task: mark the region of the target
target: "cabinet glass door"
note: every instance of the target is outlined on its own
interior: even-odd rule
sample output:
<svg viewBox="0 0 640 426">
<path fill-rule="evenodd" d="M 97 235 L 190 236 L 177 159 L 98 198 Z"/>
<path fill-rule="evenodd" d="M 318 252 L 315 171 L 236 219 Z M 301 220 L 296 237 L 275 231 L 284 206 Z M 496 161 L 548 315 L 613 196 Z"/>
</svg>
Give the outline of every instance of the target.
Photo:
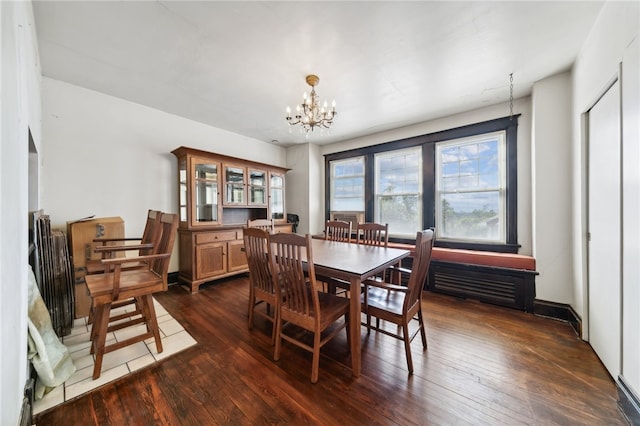
<svg viewBox="0 0 640 426">
<path fill-rule="evenodd" d="M 270 193 L 269 206 L 271 214 L 271 218 L 274 220 L 284 220 L 284 178 L 282 175 L 272 174 L 270 178 Z"/>
<path fill-rule="evenodd" d="M 194 223 L 207 222 L 218 222 L 218 195 L 219 165 L 214 163 L 210 164 L 195 164 L 195 172 L 194 181 L 195 185 L 194 192 Z"/>
<path fill-rule="evenodd" d="M 265 171 L 255 170 L 249 170 L 249 204 L 256 205 L 266 205 L 266 191 L 267 177 Z"/>
<path fill-rule="evenodd" d="M 188 218 L 188 210 L 187 205 L 188 201 L 187 186 L 187 162 L 186 158 L 182 158 L 179 162 L 178 168 L 179 184 L 179 220 L 182 222 L 186 222 Z"/>
<path fill-rule="evenodd" d="M 225 178 L 226 188 L 225 199 L 227 204 L 246 204 L 245 197 L 245 188 L 244 184 L 245 174 L 245 169 L 241 167 L 229 166 L 225 166 Z"/>
</svg>

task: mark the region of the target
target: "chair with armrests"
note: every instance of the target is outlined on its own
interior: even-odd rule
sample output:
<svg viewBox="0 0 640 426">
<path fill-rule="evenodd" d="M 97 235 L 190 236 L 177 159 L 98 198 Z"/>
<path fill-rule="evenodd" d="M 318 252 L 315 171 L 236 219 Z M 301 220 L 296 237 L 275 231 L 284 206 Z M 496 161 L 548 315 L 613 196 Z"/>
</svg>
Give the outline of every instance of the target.
<svg viewBox="0 0 640 426">
<path fill-rule="evenodd" d="M 248 220 L 247 223 L 247 228 L 259 228 L 264 230 L 270 233 L 274 233 L 274 224 L 272 219 L 257 219 L 253 220 Z"/>
<path fill-rule="evenodd" d="M 421 305 L 421 296 L 429 267 L 434 239 L 434 233 L 432 229 L 417 232 L 415 254 L 412 268 L 407 286 L 403 286 L 379 281 L 375 279 L 365 281 L 365 290 L 362 296 L 362 311 L 367 317 L 366 325 L 368 332 L 372 329 L 404 341 L 407 363 L 409 372 L 413 374 L 413 366 L 410 343 L 419 332 L 422 339 L 423 349 L 427 348 L 426 334 Z M 394 323 L 402 333 L 394 333 L 380 327 L 380 319 Z M 417 322 L 417 328 L 411 335 L 409 325 L 413 319 Z M 371 327 L 371 315 L 376 318 L 376 327 Z"/>
<path fill-rule="evenodd" d="M 312 353 L 312 362 L 311 383 L 318 382 L 320 348 L 339 333 L 345 327 L 347 331 L 347 341 L 349 341 L 349 314 L 350 302 L 345 298 L 322 292 L 316 281 L 311 245 L 311 238 L 308 234 L 304 237 L 290 233 L 270 234 L 270 261 L 274 283 L 280 304 L 279 312 L 276 323 L 276 338 L 274 354 L 274 360 L 279 361 L 283 339 Z M 285 333 L 285 329 L 294 325 L 313 333 L 313 343 L 310 345 L 299 339 L 295 333 Z M 340 317 L 344 317 L 344 321 L 329 329 Z"/>
<path fill-rule="evenodd" d="M 117 253 L 137 251 L 137 256 L 142 256 L 154 254 L 157 252 L 159 240 L 161 236 L 160 219 L 163 212 L 149 209 L 145 226 L 142 237 L 114 238 L 99 238 L 92 240 L 96 243 L 101 243 L 93 251 L 102 254 L 102 259 L 115 258 Z M 141 312 L 141 307 L 136 305 L 134 310 L 120 310 L 119 308 L 135 304 L 136 300 L 132 298 L 128 300 L 122 300 L 113 304 L 111 309 L 117 313 L 111 316 L 111 322 L 142 313 Z M 87 275 L 103 273 L 110 271 L 105 271 L 105 264 L 100 260 L 88 260 L 86 264 L 86 271 Z M 121 270 L 130 270 L 148 268 L 147 261 L 129 261 L 121 265 Z M 90 308 L 88 323 L 92 325 L 94 318 L 94 311 Z M 139 241 L 139 244 L 128 244 L 133 241 Z"/>
<path fill-rule="evenodd" d="M 138 256 L 150 255 L 156 252 L 160 234 L 160 219 L 162 212 L 155 210 L 148 210 L 147 218 L 144 230 L 141 237 L 115 238 L 97 238 L 92 241 L 101 245 L 95 247 L 94 252 L 102 254 L 102 259 L 112 258 L 117 253 L 127 251 L 138 251 Z M 99 260 L 88 260 L 86 264 L 86 270 L 87 274 L 105 273 L 105 265 Z M 122 265 L 122 270 L 144 268 L 147 266 L 145 262 L 130 262 Z M 139 241 L 139 244 L 127 244 L 134 241 Z"/>
<path fill-rule="evenodd" d="M 250 285 L 248 315 L 248 325 L 249 329 L 253 329 L 254 313 L 272 322 L 272 344 L 275 344 L 277 313 L 278 315 L 279 305 L 271 273 L 270 263 L 268 251 L 269 231 L 258 228 L 247 227 L 243 231 L 244 248 L 246 254 L 249 271 Z M 266 303 L 266 313 L 256 309 L 257 304 Z M 273 317 L 270 312 L 273 306 L 274 312 Z"/>
<path fill-rule="evenodd" d="M 177 232 L 178 218 L 177 214 L 170 214 L 162 213 L 160 221 L 161 235 L 156 254 L 140 256 L 133 258 L 111 258 L 102 260 L 108 273 L 88 275 L 85 278 L 95 317 L 91 332 L 91 353 L 95 354 L 95 363 L 93 373 L 94 380 L 100 376 L 103 358 L 105 354 L 151 337 L 155 339 L 156 349 L 159 354 L 163 351 L 152 295 L 157 292 L 165 291 L 168 285 L 167 280 L 169 262 Z M 142 308 L 139 316 L 131 317 L 125 321 L 120 321 L 111 325 L 110 312 L 114 303 L 132 298 L 136 300 L 136 304 Z M 146 332 L 106 346 L 106 333 L 139 324 L 145 324 Z M 131 260 L 146 262 L 147 268 L 128 270 L 122 270 L 122 265 Z"/>
</svg>

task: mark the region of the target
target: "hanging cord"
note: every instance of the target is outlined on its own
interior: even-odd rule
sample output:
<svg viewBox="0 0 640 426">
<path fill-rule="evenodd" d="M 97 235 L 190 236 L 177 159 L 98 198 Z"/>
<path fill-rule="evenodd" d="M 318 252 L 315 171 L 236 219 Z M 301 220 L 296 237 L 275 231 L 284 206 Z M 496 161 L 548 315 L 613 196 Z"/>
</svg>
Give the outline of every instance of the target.
<svg viewBox="0 0 640 426">
<path fill-rule="evenodd" d="M 509 100 L 510 104 L 510 120 L 514 119 L 513 118 L 513 73 L 511 73 L 509 74 L 510 82 L 510 96 Z"/>
</svg>

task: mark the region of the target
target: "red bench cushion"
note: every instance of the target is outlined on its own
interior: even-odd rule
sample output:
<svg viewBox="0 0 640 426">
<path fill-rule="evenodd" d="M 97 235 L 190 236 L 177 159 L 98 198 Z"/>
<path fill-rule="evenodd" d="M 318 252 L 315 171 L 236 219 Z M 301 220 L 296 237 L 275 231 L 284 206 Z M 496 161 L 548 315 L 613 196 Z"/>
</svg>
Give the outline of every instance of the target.
<svg viewBox="0 0 640 426">
<path fill-rule="evenodd" d="M 433 247 L 432 260 L 472 264 L 479 265 L 530 270 L 536 271 L 535 258 L 529 256 L 516 254 L 456 249 Z"/>
</svg>

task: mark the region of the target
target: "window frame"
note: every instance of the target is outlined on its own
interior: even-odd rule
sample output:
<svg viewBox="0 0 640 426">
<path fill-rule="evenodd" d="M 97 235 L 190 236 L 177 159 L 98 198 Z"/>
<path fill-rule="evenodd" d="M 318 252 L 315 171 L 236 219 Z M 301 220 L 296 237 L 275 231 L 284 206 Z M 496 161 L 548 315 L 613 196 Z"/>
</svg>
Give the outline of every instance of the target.
<svg viewBox="0 0 640 426">
<path fill-rule="evenodd" d="M 518 191 L 517 172 L 517 133 L 519 114 L 486 121 L 413 137 L 325 155 L 325 218 L 329 219 L 331 201 L 330 162 L 335 160 L 361 156 L 365 156 L 365 221 L 374 221 L 374 187 L 375 183 L 374 162 L 374 154 L 422 145 L 422 174 L 423 184 L 422 213 L 423 229 L 435 227 L 435 143 L 469 137 L 504 130 L 506 135 L 506 244 L 500 244 L 465 241 L 435 240 L 435 246 L 442 247 L 512 253 L 517 253 L 520 246 L 517 241 L 517 195 Z M 390 238 L 390 242 L 411 243 L 415 241 L 401 238 Z"/>
<path fill-rule="evenodd" d="M 373 195 L 373 213 L 374 221 L 384 223 L 379 218 L 381 213 L 378 210 L 380 198 L 384 197 L 385 195 L 378 192 L 380 189 L 378 186 L 379 182 L 378 181 L 379 174 L 375 167 L 379 158 L 385 156 L 390 153 L 403 153 L 411 151 L 419 151 L 419 155 L 422 155 L 422 145 L 414 145 L 416 146 L 406 147 L 401 149 L 381 152 L 377 152 L 373 154 L 374 170 L 373 169 L 374 176 Z M 416 194 L 420 202 L 422 202 L 423 196 L 423 179 L 418 179 L 418 192 Z M 389 237 L 402 239 L 412 237 L 410 236 L 400 236 L 405 234 L 394 233 L 391 228 L 389 231 Z M 421 175 L 422 173 L 422 161 L 419 161 L 418 167 Z M 422 218 L 423 214 L 422 210 L 420 208 L 419 221 L 423 222 Z M 396 196 L 402 194 L 393 194 L 385 196 Z"/>
<path fill-rule="evenodd" d="M 435 210 L 436 238 L 447 241 L 477 242 L 491 244 L 502 244 L 506 243 L 506 219 L 507 215 L 506 200 L 507 185 L 506 172 L 506 132 L 502 130 L 497 132 L 485 133 L 474 136 L 444 141 L 435 144 L 435 151 L 436 155 L 435 159 L 436 179 L 434 205 Z M 475 194 L 484 192 L 497 192 L 499 197 L 499 215 L 502 219 L 500 223 L 499 241 L 493 241 L 477 239 L 462 239 L 442 236 L 442 226 L 438 226 L 443 214 L 441 210 L 440 198 L 442 194 L 471 193 Z M 438 186 L 438 180 L 443 178 L 443 169 L 442 158 L 438 154 L 438 150 L 455 147 L 467 146 L 497 139 L 498 167 L 498 182 L 496 187 L 492 188 L 477 188 L 469 189 L 457 187 L 455 190 L 450 190 L 443 187 L 442 183 Z"/>
<path fill-rule="evenodd" d="M 365 198 L 366 192 L 366 172 L 367 174 L 366 165 L 366 158 L 363 156 L 353 156 L 351 157 L 331 160 L 329 163 L 329 179 L 327 180 L 331 185 L 329 188 L 330 191 L 335 189 L 334 182 L 331 181 L 331 177 L 333 177 L 333 167 L 334 163 L 339 162 L 343 162 L 349 160 L 354 160 L 362 158 L 363 170 L 363 189 L 365 189 L 365 193 L 363 195 L 363 210 L 334 210 L 331 204 L 332 199 L 330 199 L 329 208 L 330 212 L 360 212 L 364 213 L 366 209 L 366 202 Z M 352 175 L 351 178 L 360 175 Z"/>
</svg>

